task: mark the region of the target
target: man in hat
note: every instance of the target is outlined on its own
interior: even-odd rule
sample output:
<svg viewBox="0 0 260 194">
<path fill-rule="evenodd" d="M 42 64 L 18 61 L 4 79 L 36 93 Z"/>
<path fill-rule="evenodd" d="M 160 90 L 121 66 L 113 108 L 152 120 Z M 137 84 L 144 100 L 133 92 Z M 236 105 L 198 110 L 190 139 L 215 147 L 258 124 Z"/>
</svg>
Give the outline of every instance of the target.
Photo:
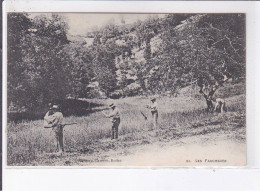
<svg viewBox="0 0 260 194">
<path fill-rule="evenodd" d="M 156 99 L 157 98 L 153 97 L 151 99 L 151 105 L 148 105 L 147 108 L 149 108 L 151 111 L 153 119 L 153 124 L 154 128 L 157 128 L 158 122 L 158 102 L 157 104 Z"/>
<path fill-rule="evenodd" d="M 117 139 L 118 137 L 118 130 L 120 122 L 120 113 L 118 109 L 114 103 L 110 103 L 109 106 L 111 109 L 111 110 L 110 114 L 107 114 L 103 112 L 103 113 L 107 118 L 111 118 L 112 126 L 111 137 L 112 135 L 111 139 Z"/>
<path fill-rule="evenodd" d="M 63 119 L 63 115 L 59 109 L 59 106 L 57 105 L 53 105 L 52 107 L 53 113 L 52 118 L 53 116 L 53 119 L 51 123 L 53 131 L 55 132 L 55 136 L 57 144 L 57 150 L 60 154 L 61 153 L 64 151 L 63 138 L 63 126 L 64 128 Z"/>
</svg>

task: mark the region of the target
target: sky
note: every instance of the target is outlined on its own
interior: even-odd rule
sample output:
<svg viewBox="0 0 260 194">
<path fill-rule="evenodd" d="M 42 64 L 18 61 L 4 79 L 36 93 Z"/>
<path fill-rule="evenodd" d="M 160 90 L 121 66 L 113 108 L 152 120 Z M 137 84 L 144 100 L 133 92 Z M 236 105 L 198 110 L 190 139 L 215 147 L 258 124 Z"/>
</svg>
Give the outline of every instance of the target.
<svg viewBox="0 0 260 194">
<path fill-rule="evenodd" d="M 59 13 L 59 15 L 61 15 L 65 17 L 68 23 L 69 29 L 68 33 L 71 35 L 83 35 L 91 31 L 96 28 L 96 29 L 101 27 L 107 24 L 114 24 L 118 25 L 122 24 L 122 20 L 124 20 L 126 24 L 130 24 L 135 22 L 139 20 L 143 21 L 149 17 L 152 16 L 156 15 L 163 18 L 164 14 L 108 14 L 102 14 L 94 13 L 96 14 L 84 13 Z M 36 14 L 30 14 L 32 18 L 38 15 L 42 15 L 43 13 L 39 14 L 40 13 Z M 49 15 L 51 14 L 43 14 L 45 15 Z"/>
</svg>

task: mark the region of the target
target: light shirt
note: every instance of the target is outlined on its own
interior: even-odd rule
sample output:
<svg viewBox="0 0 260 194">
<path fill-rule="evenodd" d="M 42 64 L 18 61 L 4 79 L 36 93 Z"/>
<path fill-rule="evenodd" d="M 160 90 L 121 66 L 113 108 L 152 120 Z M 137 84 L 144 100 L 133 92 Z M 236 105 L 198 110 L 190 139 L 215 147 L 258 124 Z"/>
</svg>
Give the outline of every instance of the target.
<svg viewBox="0 0 260 194">
<path fill-rule="evenodd" d="M 151 104 L 150 108 L 152 112 L 157 111 L 158 111 L 158 104 L 155 100 L 155 102 Z"/>
<path fill-rule="evenodd" d="M 51 128 L 52 126 L 52 122 L 53 122 L 55 118 L 52 113 L 51 116 L 49 111 L 45 114 L 44 119 L 44 127 L 47 128 Z"/>
<path fill-rule="evenodd" d="M 52 123 L 53 128 L 54 127 L 59 125 L 63 125 L 63 114 L 60 112 L 56 112 L 52 115 L 54 118 L 54 119 Z"/>
<path fill-rule="evenodd" d="M 109 115 L 108 114 L 109 119 L 110 117 L 113 122 L 113 119 L 120 118 L 120 113 L 118 108 L 116 106 L 115 109 L 111 111 Z"/>
</svg>

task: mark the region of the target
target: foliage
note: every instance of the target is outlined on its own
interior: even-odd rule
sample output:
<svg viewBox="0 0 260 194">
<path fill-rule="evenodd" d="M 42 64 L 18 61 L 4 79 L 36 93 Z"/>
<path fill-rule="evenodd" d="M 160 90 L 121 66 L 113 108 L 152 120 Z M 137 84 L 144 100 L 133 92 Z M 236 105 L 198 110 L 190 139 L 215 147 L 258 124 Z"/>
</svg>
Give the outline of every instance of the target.
<svg viewBox="0 0 260 194">
<path fill-rule="evenodd" d="M 63 51 L 64 45 L 69 44 L 66 36 L 67 30 L 67 23 L 59 16 L 55 15 L 51 15 L 51 17 L 40 15 L 31 20 L 25 14 L 8 14 L 8 21 L 10 33 L 8 33 L 8 54 L 9 52 L 8 61 L 8 82 L 9 86 L 8 88 L 9 102 L 15 103 L 16 106 L 25 106 L 28 108 L 32 108 L 56 99 L 65 99 L 67 86 L 66 82 L 68 73 L 65 67 L 65 56 Z"/>
<path fill-rule="evenodd" d="M 26 71 L 26 67 L 23 62 L 23 51 L 21 48 L 22 43 L 25 36 L 31 34 L 28 30 L 32 27 L 32 23 L 29 18 L 25 15 L 17 13 L 7 15 L 8 19 L 8 76 L 8 104 L 15 103 L 13 104 L 22 106 L 30 103 L 30 99 L 28 99 L 26 93 L 29 89 L 28 86 L 27 81 L 23 73 Z"/>
<path fill-rule="evenodd" d="M 178 87 L 183 87 L 195 82 L 200 85 L 204 85 L 208 86 L 213 84 L 217 81 L 222 80 L 224 75 L 234 78 L 234 79 L 245 76 L 245 16 L 242 14 L 198 14 L 190 17 L 181 24 L 177 26 L 167 25 L 164 26 L 164 31 L 161 35 L 163 42 L 161 52 L 156 55 L 152 60 L 152 67 L 159 66 L 158 71 L 155 72 L 150 82 L 150 87 L 154 88 L 154 90 L 161 91 L 166 88 L 173 90 Z M 171 15 L 170 19 L 174 19 L 174 15 Z"/>
<path fill-rule="evenodd" d="M 135 95 L 128 91 L 128 86 L 133 83 L 140 85 L 142 90 L 134 93 L 142 94 L 177 93 L 179 89 L 194 84 L 207 87 L 214 84 L 225 76 L 231 77 L 235 80 L 245 77 L 245 14 L 168 14 L 163 17 L 150 16 L 144 21 L 138 21 L 130 25 L 122 21 L 122 25 L 109 24 L 85 35 L 93 38 L 93 44 L 89 45 L 83 40 L 71 41 L 67 40 L 68 28 L 66 20 L 60 16 L 54 14 L 50 15 L 41 15 L 33 18 L 28 15 L 19 13 L 8 14 L 8 95 L 9 105 L 13 104 L 17 107 L 31 108 L 58 99 L 62 99 L 68 96 L 76 98 L 81 97 L 89 97 L 90 92 L 88 86 L 92 82 L 98 82 L 98 87 L 94 90 L 104 92 L 108 97 L 119 89 L 123 91 L 124 95 Z M 137 79 L 129 80 L 129 72 L 134 72 Z M 156 47 L 157 51 L 152 53 L 152 48 Z"/>
<path fill-rule="evenodd" d="M 99 83 L 100 89 L 109 97 L 110 93 L 117 89 L 116 69 L 115 64 L 115 58 L 117 49 L 117 45 L 114 42 L 110 42 L 106 44 L 100 44 L 94 47 L 94 53 L 93 66 L 92 66 L 95 78 Z"/>
<path fill-rule="evenodd" d="M 82 43 L 76 42 L 71 42 L 67 45 L 66 45 L 63 51 L 64 52 L 66 53 L 66 68 L 69 73 L 68 74 L 68 78 L 67 82 L 69 86 L 69 92 L 70 96 L 75 98 L 82 97 L 87 97 L 87 92 L 89 92 L 88 85 L 91 81 L 93 79 L 94 75 L 92 67 L 93 53 L 87 48 L 85 43 L 83 41 Z"/>
</svg>

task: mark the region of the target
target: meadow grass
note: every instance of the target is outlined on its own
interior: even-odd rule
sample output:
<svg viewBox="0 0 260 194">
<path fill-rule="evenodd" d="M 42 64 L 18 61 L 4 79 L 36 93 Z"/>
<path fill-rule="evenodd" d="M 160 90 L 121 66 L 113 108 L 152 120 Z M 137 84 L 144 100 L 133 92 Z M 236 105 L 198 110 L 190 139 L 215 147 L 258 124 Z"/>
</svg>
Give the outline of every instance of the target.
<svg viewBox="0 0 260 194">
<path fill-rule="evenodd" d="M 223 115 L 209 114 L 205 112 L 206 104 L 203 99 L 197 99 L 189 97 L 176 97 L 178 98 L 162 97 L 158 98 L 159 110 L 159 129 L 155 138 L 181 137 L 189 134 L 196 135 L 211 132 L 217 129 L 229 129 L 226 127 L 227 119 L 234 123 L 240 123 L 241 127 L 245 127 L 245 95 L 237 95 L 226 99 L 229 112 Z M 46 153 L 52 153 L 56 151 L 54 132 L 50 129 L 43 128 L 43 120 L 37 120 L 33 121 L 23 121 L 18 123 L 8 122 L 7 145 L 7 159 L 8 165 L 31 165 L 33 161 L 39 160 L 39 155 Z M 65 123 L 75 122 L 78 124 L 64 127 L 64 139 L 66 152 L 75 153 L 88 153 L 104 151 L 111 149 L 108 144 L 103 143 L 110 139 L 111 125 L 111 121 L 102 114 L 101 111 L 97 111 L 87 116 L 71 116 L 65 117 Z M 146 97 L 130 97 L 114 101 L 121 113 L 121 121 L 119 133 L 121 143 L 120 146 L 125 147 L 130 147 L 131 145 L 151 143 L 154 141 L 147 136 L 148 132 L 152 127 L 151 120 L 151 113 L 144 106 L 150 102 Z M 100 100 L 105 108 L 110 100 Z M 148 116 L 148 120 L 145 120 L 140 111 Z M 179 136 L 175 134 L 177 128 L 179 132 Z M 229 126 L 236 128 L 234 124 Z M 238 113 L 238 119 L 235 118 Z M 220 124 L 222 126 L 217 128 Z"/>
</svg>

